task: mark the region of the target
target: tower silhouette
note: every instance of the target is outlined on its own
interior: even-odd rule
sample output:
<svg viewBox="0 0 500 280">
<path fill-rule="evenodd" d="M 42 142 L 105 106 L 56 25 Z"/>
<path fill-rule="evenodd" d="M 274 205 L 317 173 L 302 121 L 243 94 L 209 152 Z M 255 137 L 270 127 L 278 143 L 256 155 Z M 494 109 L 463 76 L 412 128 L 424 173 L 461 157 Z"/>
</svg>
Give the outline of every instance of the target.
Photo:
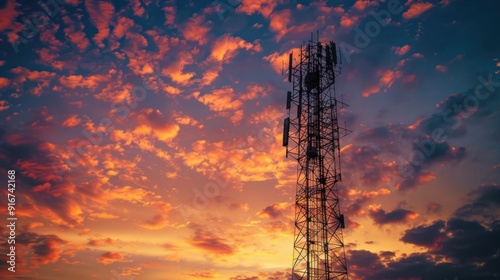
<svg viewBox="0 0 500 280">
<path fill-rule="evenodd" d="M 338 121 L 338 110 L 348 106 L 336 98 L 335 89 L 335 79 L 342 72 L 335 42 L 323 44 L 312 37 L 307 44 L 301 46 L 298 57 L 289 54 L 288 80 L 293 86 L 293 90 L 287 92 L 286 108 L 288 116 L 284 121 L 283 144 L 286 148 L 286 155 L 298 161 L 295 209 L 295 227 L 292 275 L 294 279 L 308 280 L 315 279 L 348 279 L 345 251 L 342 231 L 345 227 L 343 214 L 341 214 L 340 209 L 337 183 L 341 181 L 340 149 L 340 138 L 351 132 L 344 127 L 340 127 Z M 293 63 L 297 57 L 298 63 Z"/>
</svg>

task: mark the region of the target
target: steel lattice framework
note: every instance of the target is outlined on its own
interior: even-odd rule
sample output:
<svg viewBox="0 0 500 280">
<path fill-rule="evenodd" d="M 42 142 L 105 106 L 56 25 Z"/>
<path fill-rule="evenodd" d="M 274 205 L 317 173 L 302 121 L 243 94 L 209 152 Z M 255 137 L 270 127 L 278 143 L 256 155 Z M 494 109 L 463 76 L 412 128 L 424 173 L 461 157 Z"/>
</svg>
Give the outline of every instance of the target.
<svg viewBox="0 0 500 280">
<path fill-rule="evenodd" d="M 287 154 L 298 161 L 295 209 L 295 231 L 292 275 L 296 279 L 348 279 L 346 260 L 342 231 L 344 227 L 344 217 L 340 211 L 337 183 L 341 181 L 340 148 L 340 137 L 349 134 L 348 130 L 339 126 L 338 119 L 338 109 L 348 106 L 335 97 L 335 78 L 342 72 L 337 60 L 337 49 L 335 43 L 322 44 L 311 37 L 307 45 L 301 47 L 298 57 L 299 61 L 294 65 L 295 58 L 290 54 L 288 79 L 293 85 L 293 91 L 287 93 L 287 102 L 286 106 L 288 113 L 284 126 L 283 146 L 287 146 Z"/>
</svg>

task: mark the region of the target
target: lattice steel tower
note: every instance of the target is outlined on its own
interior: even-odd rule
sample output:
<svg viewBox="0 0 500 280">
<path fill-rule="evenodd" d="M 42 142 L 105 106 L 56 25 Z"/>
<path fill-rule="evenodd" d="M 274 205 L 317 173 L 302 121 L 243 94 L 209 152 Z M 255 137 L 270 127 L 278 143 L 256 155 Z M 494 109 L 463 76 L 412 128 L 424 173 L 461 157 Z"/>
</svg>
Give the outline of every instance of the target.
<svg viewBox="0 0 500 280">
<path fill-rule="evenodd" d="M 287 147 L 287 154 L 298 161 L 295 209 L 295 231 L 292 275 L 296 279 L 310 280 L 315 279 L 348 279 L 346 260 L 342 232 L 344 225 L 344 217 L 340 210 L 337 183 L 341 181 L 340 151 L 340 137 L 351 132 L 338 125 L 338 109 L 348 106 L 335 97 L 335 79 L 341 72 L 340 64 L 337 58 L 337 48 L 335 43 L 324 44 L 314 41 L 312 36 L 307 45 L 302 46 L 295 66 L 293 54 L 289 55 L 288 79 L 293 85 L 293 90 L 287 92 L 286 108 L 289 114 L 284 123 L 283 146 Z"/>
</svg>

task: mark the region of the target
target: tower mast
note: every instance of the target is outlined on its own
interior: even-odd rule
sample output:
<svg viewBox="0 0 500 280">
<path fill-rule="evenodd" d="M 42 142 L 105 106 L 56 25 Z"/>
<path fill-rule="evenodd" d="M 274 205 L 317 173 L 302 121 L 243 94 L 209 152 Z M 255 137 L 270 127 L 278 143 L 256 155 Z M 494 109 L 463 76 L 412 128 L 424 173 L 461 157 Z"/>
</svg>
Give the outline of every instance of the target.
<svg viewBox="0 0 500 280">
<path fill-rule="evenodd" d="M 301 46 L 297 64 L 293 64 L 294 56 L 289 54 L 288 81 L 292 83 L 293 89 L 287 92 L 286 108 L 289 116 L 284 121 L 283 145 L 286 149 L 286 155 L 298 161 L 295 209 L 295 225 L 293 263 L 292 272 L 294 279 L 313 280 L 348 279 L 346 260 L 342 231 L 345 227 L 343 215 L 340 211 L 337 183 L 341 181 L 340 151 L 340 138 L 351 132 L 338 125 L 338 110 L 348 106 L 335 97 L 335 79 L 341 71 L 337 56 L 337 48 L 334 42 L 323 44 L 312 37 L 305 46 Z"/>
</svg>

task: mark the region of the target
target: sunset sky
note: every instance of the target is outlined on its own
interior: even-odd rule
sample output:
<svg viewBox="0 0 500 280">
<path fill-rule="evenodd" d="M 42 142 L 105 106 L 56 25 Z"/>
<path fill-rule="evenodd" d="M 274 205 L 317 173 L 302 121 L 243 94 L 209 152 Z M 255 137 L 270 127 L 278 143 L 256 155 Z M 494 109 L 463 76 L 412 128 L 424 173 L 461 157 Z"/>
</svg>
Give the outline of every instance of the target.
<svg viewBox="0 0 500 280">
<path fill-rule="evenodd" d="M 491 0 L 477 2 L 464 0 L 409 1 L 243 0 L 187 1 L 134 0 L 128 1 L 66 0 L 0 0 L 0 168 L 2 176 L 0 219 L 7 225 L 7 170 L 16 171 L 16 273 L 7 270 L 9 228 L 1 226 L 1 279 L 87 279 L 122 280 L 199 279 L 266 280 L 290 279 L 292 265 L 294 206 L 297 162 L 285 158 L 285 149 L 281 146 L 286 93 L 291 87 L 282 71 L 282 63 L 318 30 L 321 42 L 335 41 L 342 51 L 342 73 L 336 80 L 336 94 L 351 106 L 341 111 L 341 122 L 354 132 L 341 140 L 342 160 L 341 209 L 346 217 L 344 237 L 350 279 L 500 279 L 500 71 L 499 2 Z"/>
</svg>

